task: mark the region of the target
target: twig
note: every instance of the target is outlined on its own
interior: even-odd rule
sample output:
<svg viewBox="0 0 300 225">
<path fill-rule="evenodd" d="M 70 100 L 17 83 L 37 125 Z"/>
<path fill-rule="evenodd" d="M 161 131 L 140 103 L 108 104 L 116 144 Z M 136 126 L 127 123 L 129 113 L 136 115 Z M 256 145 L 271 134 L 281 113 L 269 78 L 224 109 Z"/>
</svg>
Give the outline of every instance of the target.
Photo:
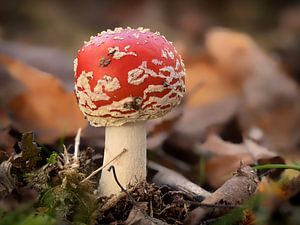
<svg viewBox="0 0 300 225">
<path fill-rule="evenodd" d="M 63 156 L 64 158 L 64 162 L 65 164 L 69 164 L 70 162 L 68 153 L 67 149 L 65 145 L 63 145 L 64 152 Z"/>
<path fill-rule="evenodd" d="M 238 207 L 255 193 L 259 180 L 256 173 L 250 166 L 244 166 L 238 169 L 234 176 L 228 180 L 218 189 L 209 196 L 202 201 L 201 204 L 210 205 L 217 205 L 224 204 L 226 207 L 225 208 L 215 208 L 217 207 L 209 208 L 200 206 L 191 211 L 185 219 L 185 225 L 197 225 L 208 215 L 211 217 L 215 217 L 220 216 L 229 211 L 232 208 L 227 206 L 231 206 L 235 205 Z"/>
<path fill-rule="evenodd" d="M 81 132 L 81 128 L 79 128 L 76 135 L 75 139 L 74 152 L 73 158 L 75 162 L 78 162 L 79 149 L 80 141 Z"/>
<path fill-rule="evenodd" d="M 148 162 L 148 167 L 156 172 L 152 179 L 153 182 L 159 185 L 166 185 L 170 186 L 175 189 L 178 190 L 192 194 L 194 197 L 199 196 L 205 198 L 211 195 L 209 192 L 197 185 L 193 183 L 186 178 L 182 175 L 174 171 L 156 163 L 151 161 Z"/>
<path fill-rule="evenodd" d="M 118 179 L 116 173 L 115 168 L 113 165 L 109 167 L 108 171 L 110 172 L 112 171 L 114 178 L 117 184 L 120 188 L 121 190 L 127 194 L 130 199 L 131 197 L 131 200 L 135 202 L 135 201 L 129 194 L 126 189 L 124 189 L 122 185 L 120 183 Z"/>
<path fill-rule="evenodd" d="M 216 220 L 215 218 L 210 218 L 212 219 L 208 219 L 200 223 L 199 225 L 208 225 L 213 224 L 217 221 Z"/>
<path fill-rule="evenodd" d="M 176 206 L 172 205 L 168 205 L 157 214 L 159 215 L 163 214 L 165 211 Z"/>
<path fill-rule="evenodd" d="M 232 209 L 240 207 L 237 205 L 230 205 L 226 204 L 228 205 L 214 204 L 208 204 L 195 201 L 183 200 L 178 200 L 173 202 L 180 203 L 187 203 L 193 205 L 199 206 L 205 208 L 215 208 Z"/>
<path fill-rule="evenodd" d="M 152 199 L 150 199 L 149 204 L 149 209 L 150 213 L 149 211 L 150 217 L 153 217 L 153 206 Z"/>
<path fill-rule="evenodd" d="M 263 179 L 261 178 L 267 176 L 275 171 L 275 169 L 271 169 L 266 171 L 265 171 L 261 173 L 258 173 L 258 175 L 259 179 Z"/>
<path fill-rule="evenodd" d="M 115 160 L 125 153 L 128 150 L 124 148 L 122 152 L 121 152 L 116 156 L 113 158 L 108 162 L 100 167 L 94 171 L 88 176 L 81 181 L 80 183 L 82 183 L 88 180 L 92 177 L 98 173 L 103 169 L 113 162 Z"/>
</svg>

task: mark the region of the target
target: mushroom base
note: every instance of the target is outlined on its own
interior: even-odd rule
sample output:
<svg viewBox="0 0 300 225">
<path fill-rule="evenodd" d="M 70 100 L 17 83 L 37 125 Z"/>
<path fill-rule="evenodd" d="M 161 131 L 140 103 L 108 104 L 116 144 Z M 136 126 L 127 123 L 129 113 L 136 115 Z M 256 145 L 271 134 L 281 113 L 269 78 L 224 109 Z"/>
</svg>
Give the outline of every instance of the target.
<svg viewBox="0 0 300 225">
<path fill-rule="evenodd" d="M 145 122 L 138 122 L 134 123 L 128 123 L 118 127 L 106 127 L 105 134 L 105 146 L 103 166 L 109 162 L 116 157 L 125 149 L 127 150 L 126 152 L 116 159 L 107 167 L 103 171 L 100 179 L 99 188 L 99 192 L 101 196 L 109 196 L 112 194 L 118 194 L 121 190 L 116 181 L 113 175 L 113 173 L 108 171 L 109 166 L 113 165 L 115 169 L 117 177 L 121 185 L 125 188 L 131 185 L 134 185 L 146 179 L 146 131 Z"/>
</svg>

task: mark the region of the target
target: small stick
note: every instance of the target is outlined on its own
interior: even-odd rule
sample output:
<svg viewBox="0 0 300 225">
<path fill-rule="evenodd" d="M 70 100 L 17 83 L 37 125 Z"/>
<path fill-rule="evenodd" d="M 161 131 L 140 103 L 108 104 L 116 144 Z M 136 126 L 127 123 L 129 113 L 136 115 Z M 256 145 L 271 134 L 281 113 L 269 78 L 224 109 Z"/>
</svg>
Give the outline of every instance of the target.
<svg viewBox="0 0 300 225">
<path fill-rule="evenodd" d="M 231 209 L 238 208 L 241 206 L 235 205 L 229 205 L 213 204 L 207 204 L 195 201 L 183 200 L 178 200 L 173 202 L 180 203 L 187 203 L 193 205 L 199 206 L 205 208 L 216 208 Z"/>
<path fill-rule="evenodd" d="M 148 167 L 153 170 L 157 172 L 152 179 L 153 182 L 159 185 L 167 185 L 173 188 L 174 189 L 189 193 L 193 195 L 194 196 L 200 196 L 204 198 L 206 198 L 212 194 L 199 186 L 193 183 L 186 178 L 182 175 L 174 171 L 156 163 L 151 161 L 148 162 Z"/>
<path fill-rule="evenodd" d="M 76 135 L 75 140 L 74 150 L 74 154 L 73 157 L 75 162 L 78 162 L 79 149 L 80 141 L 81 132 L 81 128 L 79 128 Z"/>
<path fill-rule="evenodd" d="M 135 202 L 135 201 L 129 194 L 125 188 L 124 190 L 124 188 L 120 183 L 118 179 L 116 173 L 115 168 L 113 165 L 109 167 L 108 171 L 110 172 L 112 171 L 114 178 L 117 184 L 123 192 L 125 192 L 132 201 Z"/>
<path fill-rule="evenodd" d="M 116 156 L 110 160 L 110 161 L 100 167 L 94 171 L 88 176 L 81 181 L 80 183 L 82 183 L 88 180 L 99 172 L 110 164 L 115 160 L 125 153 L 128 150 L 124 148 L 122 152 L 121 152 Z"/>
<path fill-rule="evenodd" d="M 69 164 L 70 162 L 68 153 L 67 149 L 65 145 L 63 145 L 64 153 L 63 154 L 64 158 L 64 162 L 65 164 Z"/>
<path fill-rule="evenodd" d="M 233 207 L 227 207 L 236 205 L 238 207 L 255 193 L 259 182 L 257 175 L 252 167 L 244 166 L 239 168 L 233 177 L 228 180 L 219 188 L 209 196 L 202 201 L 201 204 L 207 206 L 205 207 L 200 206 L 194 209 L 189 213 L 185 219 L 184 224 L 187 225 L 196 225 L 200 224 L 203 219 L 208 215 L 211 217 L 216 217 L 220 216 L 229 211 Z M 226 205 L 224 208 L 219 207 L 220 203 Z M 206 207 L 209 205 L 218 205 L 218 207 Z"/>
</svg>

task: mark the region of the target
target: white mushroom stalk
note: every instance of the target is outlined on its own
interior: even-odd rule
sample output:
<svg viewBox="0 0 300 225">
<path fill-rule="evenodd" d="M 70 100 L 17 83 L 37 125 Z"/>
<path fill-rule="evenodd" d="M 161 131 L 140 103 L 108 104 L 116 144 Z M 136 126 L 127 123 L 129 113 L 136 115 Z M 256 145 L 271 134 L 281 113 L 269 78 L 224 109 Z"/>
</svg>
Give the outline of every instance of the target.
<svg viewBox="0 0 300 225">
<path fill-rule="evenodd" d="M 125 154 L 115 160 L 112 164 L 115 168 L 116 174 L 119 181 L 123 188 L 127 189 L 128 187 L 146 179 L 146 131 L 145 122 L 137 122 L 135 123 L 128 123 L 118 127 L 113 126 L 105 128 L 105 144 L 104 159 L 103 164 L 105 165 L 120 154 L 125 148 L 126 150 Z M 120 192 L 121 190 L 116 181 L 112 173 L 106 169 L 102 170 L 101 180 L 99 184 L 99 191 L 101 195 L 105 195 L 108 196 Z"/>
<path fill-rule="evenodd" d="M 79 51 L 77 57 L 74 61 L 75 81 L 75 91 L 79 106 L 81 110 L 93 127 L 106 127 L 105 138 L 104 165 L 114 166 L 118 180 L 124 189 L 146 180 L 146 131 L 145 124 L 147 120 L 162 117 L 179 104 L 185 91 L 185 68 L 180 56 L 172 44 L 158 33 L 153 33 L 146 29 L 117 28 L 113 31 L 109 30 L 91 38 Z M 112 194 L 118 194 L 121 190 L 112 174 L 105 168 L 102 172 L 99 184 L 99 191 L 100 195 L 108 196 Z M 127 150 L 121 156 L 125 148 Z"/>
</svg>

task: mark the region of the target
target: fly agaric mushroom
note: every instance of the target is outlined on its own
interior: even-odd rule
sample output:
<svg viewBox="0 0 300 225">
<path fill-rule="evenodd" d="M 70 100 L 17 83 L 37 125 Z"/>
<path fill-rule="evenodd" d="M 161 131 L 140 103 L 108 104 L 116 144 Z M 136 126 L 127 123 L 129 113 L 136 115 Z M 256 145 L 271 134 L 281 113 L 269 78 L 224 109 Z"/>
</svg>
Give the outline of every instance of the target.
<svg viewBox="0 0 300 225">
<path fill-rule="evenodd" d="M 144 28 L 132 29 L 128 27 L 105 31 L 90 39 L 78 52 L 77 57 L 74 61 L 75 81 L 75 91 L 80 109 L 93 127 L 105 126 L 105 139 L 104 164 L 108 163 L 125 149 L 128 151 L 113 162 L 120 184 L 124 187 L 135 184 L 146 179 L 146 129 L 145 124 L 147 120 L 162 117 L 174 107 L 179 104 L 185 91 L 185 68 L 180 56 L 171 43 L 158 33 L 153 33 Z M 99 186 L 99 194 L 107 196 L 121 191 L 114 178 L 107 170 L 102 170 Z"/>
</svg>

